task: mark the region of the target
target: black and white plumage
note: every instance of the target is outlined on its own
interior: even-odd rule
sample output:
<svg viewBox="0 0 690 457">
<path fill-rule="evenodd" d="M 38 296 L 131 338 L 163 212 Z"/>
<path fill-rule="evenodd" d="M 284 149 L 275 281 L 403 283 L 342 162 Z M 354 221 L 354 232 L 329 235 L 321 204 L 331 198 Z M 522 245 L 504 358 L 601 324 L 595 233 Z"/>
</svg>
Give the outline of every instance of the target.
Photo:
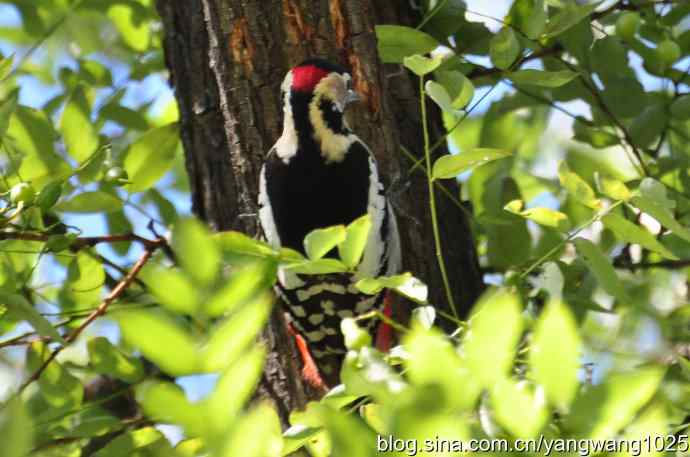
<svg viewBox="0 0 690 457">
<path fill-rule="evenodd" d="M 281 87 L 284 115 L 282 134 L 270 152 L 261 171 L 259 201 L 261 226 L 269 243 L 276 247 L 288 247 L 304 253 L 303 240 L 314 229 L 349 223 L 367 213 L 371 216 L 372 226 L 362 260 L 355 274 L 299 275 L 286 271 L 278 271 L 281 294 L 287 303 L 291 321 L 308 342 L 312 353 L 318 360 L 345 353 L 339 326 L 342 318 L 361 314 L 381 305 L 382 297 L 365 295 L 358 292 L 353 284 L 360 278 L 394 274 L 399 271 L 401 260 L 399 239 L 396 221 L 391 206 L 385 196 L 374 157 L 366 145 L 350 130 L 342 114 L 346 105 L 355 98 L 355 92 L 350 87 L 351 77 L 342 67 L 313 58 L 289 71 Z"/>
</svg>

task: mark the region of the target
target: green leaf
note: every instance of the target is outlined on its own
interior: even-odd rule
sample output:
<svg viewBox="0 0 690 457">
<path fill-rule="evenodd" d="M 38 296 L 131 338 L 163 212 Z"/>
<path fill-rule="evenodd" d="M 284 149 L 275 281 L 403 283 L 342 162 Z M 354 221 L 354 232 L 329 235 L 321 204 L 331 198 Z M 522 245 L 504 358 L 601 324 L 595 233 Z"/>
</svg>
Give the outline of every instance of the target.
<svg viewBox="0 0 690 457">
<path fill-rule="evenodd" d="M 529 69 L 512 72 L 506 75 L 510 79 L 516 84 L 533 85 L 549 88 L 556 88 L 568 83 L 578 76 L 578 74 L 569 70 L 553 71 L 545 71 Z"/>
<path fill-rule="evenodd" d="M 135 451 L 146 447 L 152 445 L 161 440 L 166 440 L 162 433 L 152 426 L 129 431 L 117 437 L 108 443 L 92 456 L 96 457 L 121 457 L 127 455 L 132 455 Z"/>
<path fill-rule="evenodd" d="M 30 454 L 33 439 L 32 434 L 33 428 L 30 417 L 21 401 L 18 397 L 14 397 L 4 404 L 0 414 L 0 440 L 3 444 L 3 457 L 24 457 Z"/>
<path fill-rule="evenodd" d="M 191 315 L 195 315 L 198 311 L 201 303 L 198 285 L 193 282 L 188 276 L 178 269 L 174 268 L 168 268 L 157 265 L 155 266 L 146 266 L 141 273 L 140 277 L 157 300 L 164 306 L 174 312 Z"/>
<path fill-rule="evenodd" d="M 468 329 L 464 334 L 462 345 L 462 351 L 464 362 L 481 387 L 488 388 L 507 376 L 513 364 L 516 347 L 522 332 L 522 307 L 518 296 L 504 289 L 495 289 L 486 292 L 473 311 L 469 321 Z M 491 359 L 491 363 L 486 362 Z M 501 331 L 497 332 L 498 327 Z"/>
<path fill-rule="evenodd" d="M 403 344 L 406 354 L 404 361 L 407 376 L 412 384 L 419 388 L 428 385 L 439 385 L 443 390 L 450 407 L 456 406 L 461 409 L 468 409 L 473 407 L 481 391 L 471 372 L 463 368 L 461 360 L 456 349 L 445 335 L 434 329 L 427 330 L 419 325 L 404 335 Z M 453 395 L 459 388 L 463 388 L 463 395 Z M 433 357 L 428 356 L 433 353 Z"/>
<path fill-rule="evenodd" d="M 230 276 L 226 281 L 222 289 L 212 296 L 206 303 L 204 307 L 206 312 L 209 316 L 216 317 L 244 306 L 250 301 L 256 299 L 261 292 L 266 290 L 275 282 L 277 271 L 277 263 L 272 259 L 260 259 L 256 261 L 234 267 Z"/>
<path fill-rule="evenodd" d="M 425 54 L 437 48 L 439 44 L 437 40 L 431 36 L 425 33 L 409 27 L 394 25 L 376 25 L 376 32 L 379 56 L 384 63 L 402 63 L 405 57 L 417 54 Z"/>
<path fill-rule="evenodd" d="M 84 395 L 84 388 L 80 380 L 75 377 L 64 367 L 58 361 L 54 360 L 46 365 L 38 380 L 40 396 L 50 408 L 66 410 L 74 409 L 78 409 L 82 403 Z M 41 341 L 35 341 L 30 344 L 26 354 L 26 367 L 29 372 L 34 372 L 44 365 L 52 352 L 48 345 Z"/>
<path fill-rule="evenodd" d="M 281 435 L 281 425 L 275 409 L 266 403 L 262 403 L 253 408 L 243 415 L 241 419 L 227 439 L 228 446 L 224 450 L 226 456 L 260 457 L 281 455 L 283 445 Z"/>
<path fill-rule="evenodd" d="M 96 301 L 100 300 L 103 286 L 105 282 L 105 273 L 103 265 L 100 261 L 96 259 L 90 251 L 82 250 L 72 259 L 68 266 L 68 281 L 63 285 L 74 300 L 84 307 L 91 307 L 96 305 Z"/>
<path fill-rule="evenodd" d="M 14 53 L 8 57 L 4 58 L 0 58 L 0 83 L 4 82 L 5 78 L 10 74 L 12 67 L 14 59 Z"/>
<path fill-rule="evenodd" d="M 520 44 L 511 27 L 503 27 L 497 34 L 493 36 L 490 42 L 490 55 L 492 63 L 498 68 L 504 70 L 508 69 L 515 61 L 520 54 L 521 48 Z"/>
<path fill-rule="evenodd" d="M 322 258 L 317 260 L 288 264 L 285 268 L 286 270 L 296 274 L 318 275 L 336 273 L 344 273 L 348 271 L 348 267 L 343 263 L 336 259 L 326 258 Z"/>
<path fill-rule="evenodd" d="M 106 213 L 118 211 L 123 208 L 123 202 L 116 196 L 110 193 L 102 191 L 93 191 L 89 192 L 83 192 L 67 200 L 64 200 L 55 206 L 56 211 L 71 213 Z"/>
<path fill-rule="evenodd" d="M 48 211 L 56 204 L 60 197 L 62 192 L 62 181 L 54 181 L 47 184 L 40 192 L 36 200 L 36 204 L 40 207 L 41 211 L 46 212 Z"/>
<path fill-rule="evenodd" d="M 453 102 L 445 88 L 440 84 L 432 80 L 430 80 L 425 83 L 424 89 L 426 94 L 444 111 L 451 113 L 455 111 L 453 107 Z"/>
<path fill-rule="evenodd" d="M 89 340 L 88 343 L 89 359 L 92 369 L 97 373 L 117 378 L 129 383 L 134 383 L 140 380 L 144 375 L 143 365 L 139 359 L 127 355 L 118 348 L 112 345 L 108 339 L 104 337 L 97 337 Z"/>
<path fill-rule="evenodd" d="M 287 429 L 283 434 L 283 448 L 280 456 L 288 456 L 306 445 L 315 438 L 318 434 L 323 433 L 323 427 L 311 427 L 300 424 L 296 424 Z"/>
<path fill-rule="evenodd" d="M 112 75 L 108 67 L 97 61 L 88 59 L 79 59 L 79 72 L 81 77 L 91 85 L 101 87 L 108 87 L 113 85 Z"/>
<path fill-rule="evenodd" d="M 225 252 L 237 255 L 241 255 L 261 257 L 276 257 L 276 251 L 266 243 L 252 238 L 243 233 L 232 231 L 228 231 L 214 234 L 212 236 L 217 242 L 221 250 Z"/>
<path fill-rule="evenodd" d="M 98 132 L 91 121 L 91 107 L 86 95 L 84 85 L 78 85 L 74 90 L 68 100 L 63 112 L 61 120 L 60 130 L 62 134 L 67 153 L 79 163 L 86 161 L 96 150 L 99 145 L 99 139 Z"/>
<path fill-rule="evenodd" d="M 539 37 L 545 29 L 547 17 L 543 0 L 515 0 L 512 5 L 507 18 L 508 23 L 515 26 L 518 30 L 522 31 L 528 38 L 535 39 Z"/>
<path fill-rule="evenodd" d="M 14 90 L 7 95 L 0 105 L 0 139 L 2 139 L 5 135 L 9 126 L 10 119 L 17 107 L 18 100 L 19 94 L 19 90 Z"/>
<path fill-rule="evenodd" d="M 507 429 L 513 436 L 523 438 L 534 438 L 548 420 L 548 412 L 542 389 L 533 389 L 525 382 L 516 382 L 511 379 L 501 379 L 491 387 L 490 394 L 492 407 L 497 421 Z"/>
<path fill-rule="evenodd" d="M 601 208 L 601 202 L 595 195 L 594 191 L 587 182 L 578 175 L 570 170 L 566 162 L 564 160 L 560 165 L 558 170 L 559 178 L 561 184 L 574 199 L 588 207 L 596 210 Z"/>
<path fill-rule="evenodd" d="M 7 306 L 7 308 L 22 319 L 27 321 L 40 335 L 49 338 L 62 344 L 66 342 L 49 321 L 38 312 L 29 302 L 26 298 L 18 294 L 0 292 L 0 304 Z"/>
<path fill-rule="evenodd" d="M 24 155 L 19 171 L 24 181 L 30 181 L 35 187 L 40 188 L 49 182 L 61 177 L 65 177 L 73 171 L 64 160 L 55 151 L 54 144 L 57 138 L 53 125 L 44 112 L 27 107 L 19 105 L 10 119 L 7 135 L 13 139 L 14 150 L 19 151 Z M 4 144 L 6 150 L 8 145 Z"/>
<path fill-rule="evenodd" d="M 628 243 L 638 244 L 644 248 L 655 252 L 669 259 L 677 260 L 677 257 L 665 247 L 648 231 L 638 226 L 616 214 L 608 214 L 601 219 L 604 225 L 612 231 L 619 239 Z"/>
<path fill-rule="evenodd" d="M 428 289 L 425 284 L 408 272 L 393 276 L 372 278 L 365 278 L 358 281 L 355 285 L 357 289 L 366 294 L 372 295 L 377 294 L 385 288 L 392 289 L 416 302 L 424 304 L 427 300 L 428 296 Z"/>
<path fill-rule="evenodd" d="M 141 52 L 148 49 L 151 38 L 151 21 L 141 19 L 141 11 L 137 8 L 142 8 L 140 4 L 133 2 L 132 3 L 112 4 L 107 11 L 108 17 L 113 21 L 124 43 L 135 51 Z"/>
<path fill-rule="evenodd" d="M 452 110 L 447 111 L 459 110 L 463 108 L 472 101 L 475 91 L 474 86 L 470 80 L 460 71 L 445 70 L 435 72 L 436 81 L 444 87 L 452 101 L 451 106 Z"/>
<path fill-rule="evenodd" d="M 532 379 L 544 388 L 548 400 L 561 411 L 567 411 L 578 390 L 578 373 L 581 362 L 582 341 L 579 335 L 574 317 L 568 308 L 558 300 L 551 300 L 545 308 L 535 326 L 529 353 L 529 365 L 531 369 Z"/>
<path fill-rule="evenodd" d="M 620 140 L 618 136 L 600 127 L 593 127 L 588 125 L 582 121 L 577 121 L 573 123 L 574 140 L 585 142 L 596 148 L 605 148 L 619 144 Z"/>
<path fill-rule="evenodd" d="M 219 272 L 221 257 L 217 244 L 213 239 L 208 228 L 195 218 L 188 218 L 178 222 L 173 229 L 172 246 L 178 257 L 180 264 L 188 275 L 203 284 L 208 284 L 215 279 Z"/>
<path fill-rule="evenodd" d="M 648 146 L 659 137 L 667 126 L 668 121 L 666 107 L 660 104 L 647 106 L 642 112 L 636 116 L 629 128 L 630 135 L 634 143 L 639 147 L 643 148 Z"/>
<path fill-rule="evenodd" d="M 652 199 L 644 196 L 636 196 L 632 198 L 631 203 L 643 212 L 648 214 L 658 221 L 662 225 L 679 237 L 687 241 L 690 241 L 690 229 L 680 224 L 669 210 Z"/>
<path fill-rule="evenodd" d="M 441 156 L 433 165 L 432 170 L 432 175 L 433 179 L 442 179 L 455 178 L 460 174 L 468 170 L 482 165 L 489 162 L 507 157 L 513 154 L 509 151 L 504 149 L 480 148 L 476 148 L 469 151 L 463 152 L 457 154 Z"/>
<path fill-rule="evenodd" d="M 201 355 L 203 367 L 206 372 L 216 372 L 221 371 L 236 360 L 252 346 L 256 344 L 256 340 L 261 330 L 267 322 L 272 306 L 273 299 L 271 293 L 264 293 L 252 302 L 246 303 L 212 330 L 208 342 L 201 351 Z"/>
<path fill-rule="evenodd" d="M 403 58 L 403 65 L 420 77 L 430 73 L 440 66 L 443 60 L 442 56 L 436 56 L 432 58 L 428 58 L 417 54 Z"/>
<path fill-rule="evenodd" d="M 618 299 L 624 304 L 629 303 L 630 299 L 618 277 L 608 257 L 605 256 L 598 247 L 590 241 L 583 238 L 576 238 L 573 242 L 581 256 L 583 257 L 599 283 L 605 291 Z"/>
<path fill-rule="evenodd" d="M 557 12 L 554 16 L 550 18 L 545 31 L 546 36 L 551 37 L 557 36 L 561 34 L 577 24 L 591 14 L 598 6 L 601 2 L 600 1 L 594 3 L 581 5 L 566 3 L 564 7 Z"/>
<path fill-rule="evenodd" d="M 262 345 L 256 344 L 244 353 L 241 358 L 235 361 L 231 365 L 220 377 L 213 392 L 201 403 L 206 412 L 206 418 L 212 430 L 218 433 L 227 433 L 229 423 L 233 423 L 249 401 L 261 376 L 266 351 Z"/>
<path fill-rule="evenodd" d="M 640 195 L 632 198 L 632 203 L 642 211 L 648 214 L 654 218 L 663 226 L 670 230 L 679 237 L 690 242 L 690 230 L 679 223 L 674 217 L 673 212 L 675 205 L 675 201 L 671 200 L 667 197 L 665 185 L 651 178 L 644 178 L 639 187 Z"/>
<path fill-rule="evenodd" d="M 522 210 L 523 202 L 520 200 L 514 200 L 505 205 L 504 209 L 509 212 L 520 216 L 526 219 L 531 220 L 540 225 L 556 229 L 560 231 L 565 232 L 569 230 L 571 225 L 567 215 L 561 212 L 549 208 L 539 207 Z"/>
<path fill-rule="evenodd" d="M 323 257 L 339 244 L 346 240 L 347 234 L 346 228 L 341 225 L 320 229 L 316 229 L 312 231 L 305 237 L 304 242 L 305 251 L 310 260 L 317 260 Z"/>
<path fill-rule="evenodd" d="M 153 186 L 172 167 L 179 141 L 179 127 L 177 122 L 152 129 L 145 133 L 131 145 L 126 153 L 123 164 L 131 182 L 128 186 L 129 192 L 140 192 Z"/>
<path fill-rule="evenodd" d="M 124 338 L 129 344 L 141 350 L 142 354 L 155 363 L 163 371 L 172 376 L 182 376 L 199 372 L 199 367 L 196 342 L 189 333 L 170 317 L 163 313 L 145 310 L 127 310 L 113 313 L 119 323 Z"/>
<path fill-rule="evenodd" d="M 370 215 L 366 214 L 349 224 L 346 229 L 346 238 L 338 247 L 339 255 L 344 264 L 350 268 L 354 268 L 359 264 L 366 246 L 372 224 Z"/>
<path fill-rule="evenodd" d="M 206 432 L 206 423 L 202 408 L 189 402 L 181 388 L 177 385 L 170 382 L 150 381 L 139 385 L 136 389 L 137 402 L 140 404 L 147 416 L 153 420 L 165 423 L 170 423 L 182 426 L 188 436 L 203 436 Z"/>
<path fill-rule="evenodd" d="M 578 437 L 594 439 L 606 439 L 612 437 L 634 419 L 635 415 L 654 395 L 663 377 L 665 369 L 659 367 L 648 366 L 638 368 L 630 373 L 620 373 L 612 375 L 602 383 L 590 387 L 574 402 L 566 424 L 568 430 L 572 431 L 574 437 Z"/>
<path fill-rule="evenodd" d="M 632 197 L 632 194 L 626 185 L 622 181 L 603 175 L 597 173 L 596 176 L 599 189 L 604 195 L 614 200 L 627 201 Z"/>
<path fill-rule="evenodd" d="M 686 120 L 690 119 L 690 95 L 684 95 L 674 100 L 670 106 L 670 112 L 673 117 L 679 120 Z M 0 135 L 2 131 L 0 128 Z M 1 114 L 0 117 L 1 120 Z"/>
</svg>

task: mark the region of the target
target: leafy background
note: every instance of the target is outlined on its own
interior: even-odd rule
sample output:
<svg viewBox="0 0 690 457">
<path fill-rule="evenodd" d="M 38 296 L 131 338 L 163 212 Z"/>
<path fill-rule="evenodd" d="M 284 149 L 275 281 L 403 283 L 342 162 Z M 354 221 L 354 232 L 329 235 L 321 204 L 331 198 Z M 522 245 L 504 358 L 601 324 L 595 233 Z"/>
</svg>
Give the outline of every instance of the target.
<svg viewBox="0 0 690 457">
<path fill-rule="evenodd" d="M 231 233 L 215 236 L 189 216 L 189 198 L 177 128 L 177 108 L 167 84 L 160 46 L 161 29 L 152 0 L 24 1 L 0 2 L 0 155 L 2 204 L 0 218 L 0 442 L 10 443 L 6 455 L 80 455 L 82 448 L 100 441 L 99 455 L 282 455 L 299 449 L 312 455 L 375 456 L 376 434 L 422 443 L 429 438 L 630 438 L 685 433 L 690 377 L 687 358 L 690 239 L 690 75 L 690 5 L 683 1 L 578 3 L 565 0 L 497 2 L 426 1 L 423 21 L 417 29 L 383 26 L 377 29 L 381 59 L 418 75 L 421 95 L 442 109 L 452 155 L 438 157 L 432 143 L 423 151 L 409 151 L 411 172 L 425 172 L 435 197 L 457 199 L 443 188 L 444 179 L 460 179 L 464 185 L 459 200 L 470 203 L 473 228 L 486 281 L 494 285 L 466 322 L 436 314 L 425 302 L 424 287 L 409 275 L 366 280 L 359 287 L 372 292 L 387 286 L 419 302 L 400 345 L 387 356 L 376 351 L 359 328 L 363 315 L 342 325 L 350 350 L 342 374 L 344 385 L 291 418 L 292 428 L 282 434 L 276 415 L 266 404 L 248 404 L 262 366 L 263 348 L 253 343 L 271 307 L 269 290 L 278 264 L 304 272 L 351 270 L 365 222 L 315 233 L 307 242 L 309 258 Z M 85 387 L 101 374 L 117 381 L 115 396 L 131 395 L 140 412 L 115 412 Z M 434 319 L 451 319 L 459 330 L 448 337 L 430 327 Z M 320 257 L 338 244 L 343 262 Z M 428 240 L 440 248 L 453 240 Z"/>
</svg>

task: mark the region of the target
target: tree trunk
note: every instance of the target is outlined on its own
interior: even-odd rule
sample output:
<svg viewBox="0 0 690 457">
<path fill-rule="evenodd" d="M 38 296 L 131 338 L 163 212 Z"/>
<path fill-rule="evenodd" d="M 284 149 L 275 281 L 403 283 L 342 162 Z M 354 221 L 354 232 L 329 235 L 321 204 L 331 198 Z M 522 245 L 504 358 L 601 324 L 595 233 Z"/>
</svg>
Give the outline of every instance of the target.
<svg viewBox="0 0 690 457">
<path fill-rule="evenodd" d="M 421 18 L 405 0 L 157 0 L 157 7 L 163 20 L 165 56 L 181 112 L 181 132 L 192 190 L 193 211 L 215 230 L 236 230 L 257 234 L 256 202 L 259 170 L 264 156 L 279 136 L 282 126 L 279 86 L 287 70 L 308 57 L 321 56 L 341 63 L 351 69 L 355 87 L 363 96 L 363 102 L 350 113 L 353 130 L 371 147 L 389 184 L 406 180 L 411 163 L 400 152 L 400 144 L 419 156 L 422 149 L 417 81 L 397 66 L 383 65 L 378 61 L 374 25 L 378 23 L 413 25 Z M 397 210 L 402 237 L 405 268 L 429 284 L 431 301 L 448 310 L 434 251 L 425 176 L 418 172 L 409 177 L 409 185 L 390 195 Z M 437 195 L 441 235 L 444 246 L 444 255 L 459 313 L 464 314 L 483 288 L 471 233 L 466 216 L 444 196 Z M 293 347 L 286 334 L 281 314 L 277 307 L 266 333 L 266 339 L 271 351 L 260 393 L 273 399 L 284 422 L 290 409 L 302 406 L 306 397 L 298 373 Z M 432 139 L 443 133 L 439 113 L 430 106 L 432 114 Z M 458 196 L 457 186 L 452 183 L 447 188 Z"/>
</svg>

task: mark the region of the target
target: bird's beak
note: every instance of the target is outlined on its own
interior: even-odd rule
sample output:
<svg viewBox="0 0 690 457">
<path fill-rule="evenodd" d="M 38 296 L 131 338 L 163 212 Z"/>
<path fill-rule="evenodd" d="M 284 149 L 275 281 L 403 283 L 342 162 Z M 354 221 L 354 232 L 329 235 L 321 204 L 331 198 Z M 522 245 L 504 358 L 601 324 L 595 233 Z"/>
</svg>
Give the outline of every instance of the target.
<svg viewBox="0 0 690 457">
<path fill-rule="evenodd" d="M 360 94 L 355 91 L 351 89 L 349 89 L 346 94 L 344 102 L 346 106 L 352 103 L 357 102 L 361 100 L 361 98 Z"/>
</svg>

